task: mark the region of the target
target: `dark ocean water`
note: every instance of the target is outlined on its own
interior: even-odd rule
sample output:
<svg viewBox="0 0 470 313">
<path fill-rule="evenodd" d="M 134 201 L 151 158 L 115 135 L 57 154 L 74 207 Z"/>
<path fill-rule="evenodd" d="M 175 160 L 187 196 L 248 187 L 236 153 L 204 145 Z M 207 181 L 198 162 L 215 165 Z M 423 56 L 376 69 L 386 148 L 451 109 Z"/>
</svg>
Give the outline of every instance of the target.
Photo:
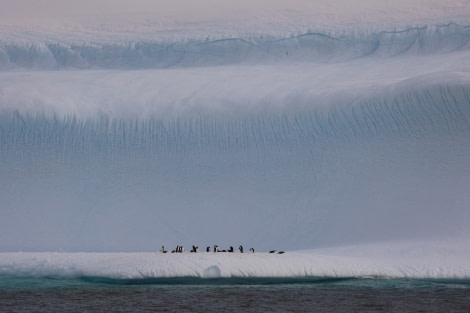
<svg viewBox="0 0 470 313">
<path fill-rule="evenodd" d="M 317 281 L 275 283 L 274 281 L 261 281 L 239 282 L 230 284 L 227 280 L 216 280 L 199 283 L 184 283 L 180 281 L 160 283 L 152 282 L 125 282 L 115 283 L 92 282 L 81 279 L 42 279 L 5 278 L 0 281 L 0 312 L 186 312 L 470 312 L 470 281 L 396 280 L 368 279 L 317 280 Z"/>
</svg>

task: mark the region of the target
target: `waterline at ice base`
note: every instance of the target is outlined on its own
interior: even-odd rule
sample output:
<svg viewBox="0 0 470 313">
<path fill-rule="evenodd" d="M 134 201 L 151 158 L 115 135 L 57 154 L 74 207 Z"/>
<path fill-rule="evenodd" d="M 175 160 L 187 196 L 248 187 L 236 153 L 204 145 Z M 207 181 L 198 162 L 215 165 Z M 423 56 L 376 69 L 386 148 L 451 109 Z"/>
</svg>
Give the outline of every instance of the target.
<svg viewBox="0 0 470 313">
<path fill-rule="evenodd" d="M 189 1 L 179 0 L 177 5 L 164 6 L 164 2 L 140 1 L 131 11 L 124 0 L 107 10 L 105 0 L 83 7 L 71 0 L 70 7 L 56 6 L 54 13 L 37 8 L 34 1 L 22 0 L 30 9 L 21 10 L 12 5 L 0 15 L 0 257 L 0 275 L 127 278 L 198 277 L 376 277 L 466 279 L 470 276 L 468 242 L 470 231 L 470 24 L 468 1 L 399 1 L 378 6 L 377 1 L 362 1 L 352 8 L 349 1 L 296 1 L 288 7 L 281 2 L 255 1 L 252 10 L 227 4 L 204 1 L 197 8 Z M 255 247 L 256 254 L 160 254 L 160 246 L 194 245 Z M 273 249 L 287 251 L 284 255 L 262 253 Z"/>
</svg>

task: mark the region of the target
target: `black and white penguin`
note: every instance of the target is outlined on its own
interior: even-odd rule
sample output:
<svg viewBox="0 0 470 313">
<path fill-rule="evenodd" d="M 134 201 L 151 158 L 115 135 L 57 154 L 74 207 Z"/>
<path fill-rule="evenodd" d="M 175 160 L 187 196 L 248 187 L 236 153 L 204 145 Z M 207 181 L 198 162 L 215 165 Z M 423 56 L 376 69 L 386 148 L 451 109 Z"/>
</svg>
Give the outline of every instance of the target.
<svg viewBox="0 0 470 313">
<path fill-rule="evenodd" d="M 272 250 L 270 251 L 268 252 L 270 253 L 275 253 L 276 250 Z"/>
<path fill-rule="evenodd" d="M 239 247 L 239 252 L 242 253 L 243 253 L 243 247 L 241 244 Z"/>
<path fill-rule="evenodd" d="M 207 246 L 206 248 L 206 252 L 210 252 L 210 246 Z"/>
<path fill-rule="evenodd" d="M 253 253 L 255 252 L 254 248 L 250 248 L 250 252 Z"/>
<path fill-rule="evenodd" d="M 169 252 L 164 250 L 164 246 L 162 246 L 162 248 L 160 250 L 161 253 L 166 253 Z"/>
<path fill-rule="evenodd" d="M 230 252 L 234 252 L 233 246 L 230 246 L 229 250 L 227 251 Z"/>
<path fill-rule="evenodd" d="M 282 251 L 279 251 L 278 254 L 284 254 L 286 252 Z"/>
<path fill-rule="evenodd" d="M 198 247 L 193 245 L 192 248 L 193 249 L 189 252 L 193 253 L 197 253 L 198 251 Z"/>
<path fill-rule="evenodd" d="M 219 252 L 219 247 L 216 245 L 214 245 L 214 252 Z"/>
</svg>

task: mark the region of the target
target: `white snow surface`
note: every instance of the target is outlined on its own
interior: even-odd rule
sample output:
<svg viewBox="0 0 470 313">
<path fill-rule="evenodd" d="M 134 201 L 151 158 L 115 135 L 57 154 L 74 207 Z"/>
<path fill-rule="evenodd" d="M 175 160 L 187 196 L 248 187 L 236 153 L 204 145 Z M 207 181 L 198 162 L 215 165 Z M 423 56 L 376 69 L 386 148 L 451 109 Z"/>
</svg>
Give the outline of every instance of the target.
<svg viewBox="0 0 470 313">
<path fill-rule="evenodd" d="M 161 119 L 197 116 L 228 116 L 233 117 L 256 116 L 266 112 L 275 113 L 297 112 L 314 108 L 344 107 L 372 99 L 383 99 L 391 95 L 441 85 L 470 85 L 470 55 L 467 51 L 436 55 L 376 60 L 364 59 L 345 63 L 329 64 L 308 63 L 284 65 L 257 65 L 251 66 L 237 65 L 197 68 L 119 71 L 111 70 L 89 71 L 56 71 L 0 72 L 0 112 L 18 112 L 22 114 L 40 114 L 64 116 L 71 115 L 90 117 L 102 115 L 128 119 L 156 118 Z"/>
<path fill-rule="evenodd" d="M 156 118 L 221 113 L 232 116 L 249 113 L 270 112 L 277 113 L 340 102 L 349 104 L 371 95 L 405 84 L 412 89 L 417 81 L 428 85 L 436 82 L 468 85 L 469 51 L 470 0 L 443 1 L 437 0 L 386 1 L 374 0 L 358 1 L 336 0 L 304 1 L 200 1 L 178 0 L 170 4 L 165 1 L 111 1 L 107 0 L 91 1 L 22 0 L 0 2 L 0 112 L 16 111 L 22 114 L 73 115 L 91 117 L 102 114 L 120 118 Z"/>
<path fill-rule="evenodd" d="M 324 28 L 342 30 L 346 28 L 367 29 L 402 26 L 407 25 L 411 26 L 451 22 L 468 23 L 469 18 L 470 4 L 469 0 L 398 0 L 394 1 L 378 0 L 318 0 L 314 1 L 304 0 L 254 0 L 228 1 L 206 0 L 202 1 L 180 0 L 173 1 L 151 0 L 71 0 L 67 1 L 51 0 L 20 0 L 16 1 L 0 0 L 0 24 L 4 34 L 14 29 L 25 30 L 20 36 L 34 38 L 39 33 L 47 31 L 49 38 L 65 33 L 75 34 L 75 39 L 82 40 L 97 38 L 111 40 L 119 38 L 135 39 L 142 35 L 158 38 L 165 32 L 171 31 L 170 36 L 182 37 L 198 35 L 205 36 L 210 35 L 252 33 L 289 33 L 310 28 Z M 19 38 L 17 34 L 10 38 Z"/>
<path fill-rule="evenodd" d="M 464 279 L 470 279 L 470 265 L 468 261 L 470 251 L 468 243 L 463 247 L 463 243 L 450 242 L 413 241 L 350 246 L 346 247 L 297 251 L 288 251 L 284 254 L 257 253 L 216 253 L 210 252 L 165 254 L 158 252 L 128 253 L 45 253 L 0 253 L 0 275 L 18 277 L 53 277 L 62 278 L 85 277 L 113 279 L 129 279 L 133 280 L 183 277 L 204 278 L 372 278 Z"/>
</svg>

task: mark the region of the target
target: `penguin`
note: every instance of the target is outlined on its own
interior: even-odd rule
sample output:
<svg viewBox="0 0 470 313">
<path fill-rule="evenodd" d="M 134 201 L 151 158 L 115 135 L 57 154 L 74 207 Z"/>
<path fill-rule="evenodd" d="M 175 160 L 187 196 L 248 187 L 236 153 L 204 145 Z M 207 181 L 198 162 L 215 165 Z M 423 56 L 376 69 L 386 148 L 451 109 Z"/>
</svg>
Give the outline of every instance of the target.
<svg viewBox="0 0 470 313">
<path fill-rule="evenodd" d="M 276 250 L 272 250 L 270 251 L 268 252 L 270 253 L 275 253 Z"/>
<path fill-rule="evenodd" d="M 207 246 L 206 248 L 206 252 L 210 252 L 210 246 Z"/>
<path fill-rule="evenodd" d="M 219 247 L 216 245 L 214 245 L 214 252 L 219 252 Z"/>
<path fill-rule="evenodd" d="M 242 253 L 243 253 L 243 247 L 241 244 L 239 247 L 239 252 Z"/>
<path fill-rule="evenodd" d="M 250 248 L 250 252 L 254 253 L 255 252 L 254 248 Z"/>
<path fill-rule="evenodd" d="M 233 252 L 234 252 L 233 246 L 230 246 L 230 249 L 227 251 L 232 253 Z"/>
<path fill-rule="evenodd" d="M 161 253 L 166 253 L 169 252 L 164 250 L 164 246 L 162 246 L 162 248 L 160 250 Z"/>
<path fill-rule="evenodd" d="M 282 251 L 279 251 L 278 254 L 284 254 L 286 252 Z"/>
</svg>

